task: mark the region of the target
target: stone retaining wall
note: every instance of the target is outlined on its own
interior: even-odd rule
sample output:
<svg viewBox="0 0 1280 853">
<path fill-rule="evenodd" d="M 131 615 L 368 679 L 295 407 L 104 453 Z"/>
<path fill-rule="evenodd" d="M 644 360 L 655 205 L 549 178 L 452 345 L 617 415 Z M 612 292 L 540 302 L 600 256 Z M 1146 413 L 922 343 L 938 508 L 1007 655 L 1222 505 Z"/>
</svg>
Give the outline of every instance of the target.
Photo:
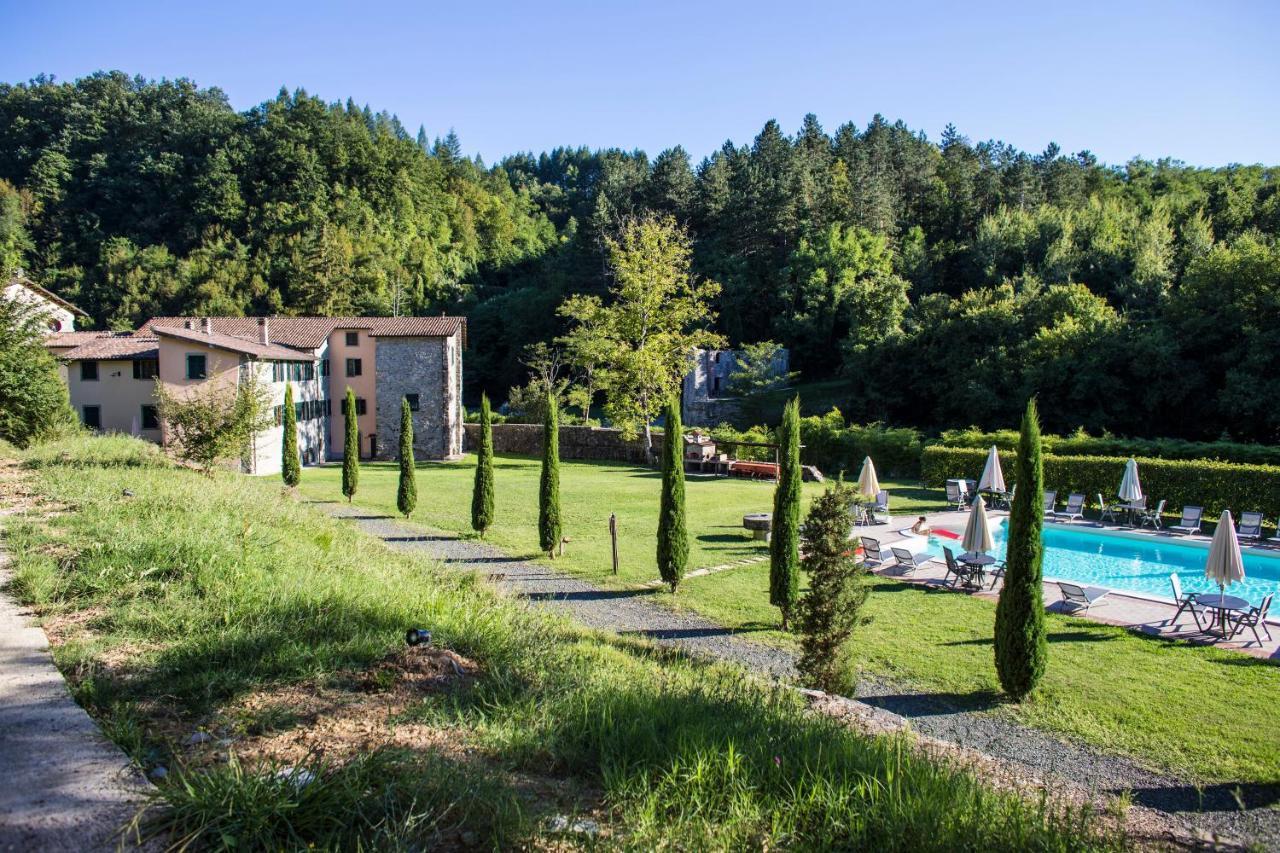
<svg viewBox="0 0 1280 853">
<path fill-rule="evenodd" d="M 638 464 L 646 464 L 643 436 L 628 442 L 617 429 L 579 426 L 560 426 L 559 431 L 560 459 L 605 460 L 630 462 Z M 501 454 L 540 455 L 542 451 L 542 439 L 543 427 L 539 424 L 493 424 L 492 431 L 495 452 Z M 479 435 L 479 424 L 467 422 L 464 426 L 467 451 L 474 451 Z M 663 435 L 655 432 L 653 439 L 655 453 L 660 453 L 663 445 Z"/>
</svg>

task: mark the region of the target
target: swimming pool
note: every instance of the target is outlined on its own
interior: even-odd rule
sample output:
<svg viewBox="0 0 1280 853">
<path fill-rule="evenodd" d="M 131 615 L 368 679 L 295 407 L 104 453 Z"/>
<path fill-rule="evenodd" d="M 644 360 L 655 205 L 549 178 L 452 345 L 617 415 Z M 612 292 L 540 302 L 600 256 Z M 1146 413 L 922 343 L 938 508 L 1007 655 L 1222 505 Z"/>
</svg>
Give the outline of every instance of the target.
<svg viewBox="0 0 1280 853">
<path fill-rule="evenodd" d="M 1173 596 L 1168 575 L 1176 572 L 1185 591 L 1218 592 L 1218 588 L 1203 576 L 1208 545 L 1156 536 L 1094 529 L 1056 524 L 1045 524 L 1043 531 L 1045 553 L 1043 572 L 1046 578 L 1063 579 L 1170 600 Z M 1280 555 L 1262 554 L 1245 551 L 1244 556 L 1245 580 L 1229 586 L 1227 591 L 1257 606 L 1268 593 L 1280 593 Z M 996 547 L 993 554 L 1002 560 L 1005 555 L 1008 520 L 1004 519 L 992 527 Z M 958 542 L 931 534 L 927 550 L 941 559 L 944 544 L 958 554 L 962 550 Z"/>
</svg>

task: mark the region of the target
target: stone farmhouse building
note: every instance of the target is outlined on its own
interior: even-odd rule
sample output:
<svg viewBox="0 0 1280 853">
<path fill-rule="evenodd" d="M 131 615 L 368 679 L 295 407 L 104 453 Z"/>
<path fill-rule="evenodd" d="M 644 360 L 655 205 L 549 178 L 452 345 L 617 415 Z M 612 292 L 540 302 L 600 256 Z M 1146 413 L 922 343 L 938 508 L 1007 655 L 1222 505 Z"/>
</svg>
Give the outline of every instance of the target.
<svg viewBox="0 0 1280 853">
<path fill-rule="evenodd" d="M 740 350 L 722 349 L 697 349 L 691 358 L 689 372 L 685 375 L 682 386 L 682 420 L 686 425 L 713 426 L 730 419 L 737 413 L 738 401 L 731 392 L 732 377 L 737 372 Z M 789 371 L 789 350 L 779 349 L 772 365 L 773 373 L 784 377 Z"/>
<path fill-rule="evenodd" d="M 465 345 L 465 319 L 438 317 L 156 317 L 129 333 L 67 331 L 51 335 L 45 343 L 63 361 L 72 404 L 86 425 L 97 430 L 125 432 L 164 444 L 167 437 L 156 407 L 155 382 L 163 382 L 172 391 L 234 385 L 252 372 L 270 393 L 276 425 L 254 436 L 242 469 L 256 475 L 280 471 L 282 407 L 287 384 L 293 384 L 300 454 L 305 465 L 342 458 L 345 438 L 344 400 L 347 387 L 355 393 L 360 456 L 367 459 L 390 459 L 398 453 L 401 400 L 408 400 L 413 413 L 416 459 L 454 459 L 462 456 L 462 351 Z"/>
</svg>

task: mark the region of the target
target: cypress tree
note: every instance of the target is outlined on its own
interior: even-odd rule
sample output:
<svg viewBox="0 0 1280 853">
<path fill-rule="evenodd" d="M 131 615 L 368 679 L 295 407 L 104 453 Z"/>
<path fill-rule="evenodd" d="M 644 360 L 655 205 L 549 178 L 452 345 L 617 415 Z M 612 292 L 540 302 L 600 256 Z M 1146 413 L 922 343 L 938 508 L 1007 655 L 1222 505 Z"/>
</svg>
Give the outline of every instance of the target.
<svg viewBox="0 0 1280 853">
<path fill-rule="evenodd" d="M 553 392 L 548 392 L 544 423 L 543 454 L 539 496 L 539 547 L 553 559 L 561 538 L 561 520 L 559 500 L 558 417 L 558 403 Z"/>
<path fill-rule="evenodd" d="M 1029 401 L 1024 415 L 1015 469 L 1017 492 L 1010 514 L 1004 586 L 997 605 L 994 644 L 996 669 L 1002 688 L 1014 698 L 1020 700 L 1033 690 L 1044 673 L 1047 651 L 1042 579 L 1043 460 L 1037 407 L 1034 398 Z"/>
<path fill-rule="evenodd" d="M 493 450 L 490 406 L 486 395 L 482 394 L 480 412 L 480 433 L 472 505 L 472 528 L 483 537 L 485 532 L 492 523 L 494 516 L 494 495 Z"/>
<path fill-rule="evenodd" d="M 282 413 L 282 429 L 283 433 L 281 467 L 282 479 L 286 486 L 293 487 L 297 486 L 300 480 L 300 459 L 298 447 L 296 416 L 292 385 L 287 383 Z"/>
<path fill-rule="evenodd" d="M 802 473 L 800 463 L 799 400 L 797 396 L 785 406 L 779 433 L 779 474 L 774 496 L 770 550 L 770 603 L 780 608 L 782 629 L 788 630 L 790 616 L 798 597 L 799 535 Z"/>
<path fill-rule="evenodd" d="M 397 508 L 407 519 L 414 510 L 417 498 L 415 461 L 413 449 L 414 431 L 411 411 L 407 398 L 402 398 L 399 457 L 399 480 L 397 496 Z"/>
<path fill-rule="evenodd" d="M 345 425 L 342 490 L 349 503 L 357 490 L 359 475 L 359 439 L 355 397 L 352 389 L 347 387 L 344 403 L 344 421 Z"/>
<path fill-rule="evenodd" d="M 674 594 L 686 570 L 689 546 L 686 525 L 682 427 L 678 402 L 674 400 L 668 403 L 662 454 L 662 484 L 657 542 L 657 562 L 661 579 L 666 582 Z"/>
</svg>

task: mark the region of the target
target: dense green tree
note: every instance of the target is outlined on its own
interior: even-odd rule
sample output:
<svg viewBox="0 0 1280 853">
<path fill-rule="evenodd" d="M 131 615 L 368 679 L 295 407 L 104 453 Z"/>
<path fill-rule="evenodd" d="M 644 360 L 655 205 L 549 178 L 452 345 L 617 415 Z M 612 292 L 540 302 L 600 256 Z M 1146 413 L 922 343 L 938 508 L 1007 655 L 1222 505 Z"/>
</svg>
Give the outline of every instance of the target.
<svg viewBox="0 0 1280 853">
<path fill-rule="evenodd" d="M 493 522 L 495 493 L 493 461 L 493 443 L 490 405 L 487 396 L 482 394 L 480 403 L 479 436 L 477 451 L 477 462 L 473 492 L 471 514 L 472 528 L 482 537 Z"/>
<path fill-rule="evenodd" d="M 400 426 L 399 463 L 399 476 L 397 494 L 397 509 L 407 519 L 416 507 L 417 497 L 416 474 L 416 460 L 414 450 L 414 429 L 411 409 L 407 398 L 402 398 Z"/>
<path fill-rule="evenodd" d="M 292 383 L 287 383 L 284 401 L 281 411 L 282 435 L 281 473 L 284 484 L 289 487 L 296 487 L 300 481 L 300 457 L 298 445 L 298 433 Z"/>
<path fill-rule="evenodd" d="M 689 546 L 686 520 L 683 451 L 684 442 L 678 401 L 672 399 L 666 407 L 661 468 L 662 481 L 657 536 L 657 563 L 660 577 L 674 594 L 687 569 Z"/>
<path fill-rule="evenodd" d="M 543 434 L 542 461 L 539 492 L 539 510 L 538 527 L 540 548 L 553 560 L 562 538 L 562 525 L 559 488 L 559 447 L 558 402 L 549 392 L 546 405 Z"/>
<path fill-rule="evenodd" d="M 779 473 L 774 495 L 770 549 L 770 603 L 780 609 L 782 630 L 789 630 L 790 618 L 799 594 L 799 549 L 802 488 L 802 473 L 800 465 L 800 415 L 799 398 L 795 397 L 785 406 L 781 424 L 778 430 L 779 454 Z"/>
<path fill-rule="evenodd" d="M 1042 576 L 1043 466 L 1040 427 L 1035 398 L 1028 401 L 1022 424 L 1014 475 L 1017 491 L 1010 514 L 1005 576 L 997 607 L 994 646 L 996 669 L 1002 688 L 1015 699 L 1021 700 L 1035 688 L 1044 674 L 1047 658 L 1047 647 Z"/>
<path fill-rule="evenodd" d="M 358 490 L 360 444 L 355 395 L 351 388 L 347 387 L 343 404 L 344 428 L 344 451 L 342 473 L 342 493 L 350 502 Z"/>
<path fill-rule="evenodd" d="M 50 436 L 72 424 L 75 418 L 70 407 L 66 384 L 60 379 L 57 361 L 43 346 L 44 330 L 43 315 L 26 308 L 21 303 L 0 298 L 0 439 L 22 447 Z"/>
<path fill-rule="evenodd" d="M 850 538 L 852 521 L 848 508 L 853 496 L 849 488 L 836 483 L 814 500 L 805 519 L 805 551 L 801 566 L 809 578 L 809 588 L 798 604 L 801 654 L 796 666 L 807 684 L 829 692 L 846 690 L 844 658 L 847 644 L 857 626 L 867 621 L 860 613 L 870 591 L 864 580 L 869 570 L 853 556 Z"/>
</svg>

